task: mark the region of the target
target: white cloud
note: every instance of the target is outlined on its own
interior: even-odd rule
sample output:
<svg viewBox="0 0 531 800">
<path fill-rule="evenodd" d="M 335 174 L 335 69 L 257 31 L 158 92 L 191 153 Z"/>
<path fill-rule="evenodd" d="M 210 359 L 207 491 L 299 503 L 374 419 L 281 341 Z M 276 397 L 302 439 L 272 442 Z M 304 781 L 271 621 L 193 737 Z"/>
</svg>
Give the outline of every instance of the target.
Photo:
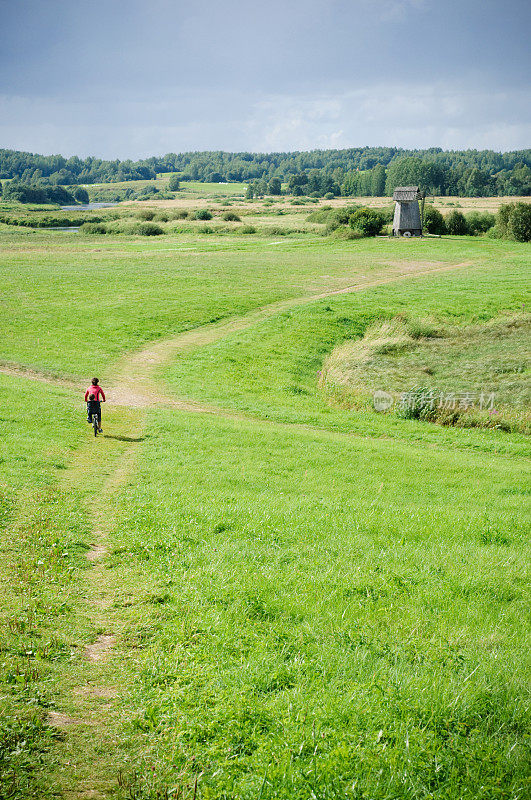
<svg viewBox="0 0 531 800">
<path fill-rule="evenodd" d="M 317 97 L 270 97 L 257 103 L 246 125 L 254 149 L 267 150 L 306 149 L 313 147 L 344 147 L 365 145 L 395 145 L 410 148 L 439 147 L 459 149 L 467 148 L 520 149 L 529 145 L 531 131 L 531 91 L 490 92 L 461 89 L 446 89 L 440 86 L 406 85 L 388 84 Z"/>
<path fill-rule="evenodd" d="M 502 91 L 418 84 L 380 84 L 361 88 L 317 94 L 271 95 L 250 99 L 247 94 L 226 91 L 197 96 L 190 92 L 173 93 L 157 99 L 130 101 L 72 102 L 50 98 L 0 97 L 0 146 L 37 152 L 89 155 L 111 158 L 135 158 L 172 151 L 212 149 L 266 151 L 307 150 L 369 145 L 401 146 L 408 148 L 441 147 L 447 149 L 484 148 L 507 150 L 527 148 L 531 137 L 531 91 L 526 89 Z"/>
</svg>

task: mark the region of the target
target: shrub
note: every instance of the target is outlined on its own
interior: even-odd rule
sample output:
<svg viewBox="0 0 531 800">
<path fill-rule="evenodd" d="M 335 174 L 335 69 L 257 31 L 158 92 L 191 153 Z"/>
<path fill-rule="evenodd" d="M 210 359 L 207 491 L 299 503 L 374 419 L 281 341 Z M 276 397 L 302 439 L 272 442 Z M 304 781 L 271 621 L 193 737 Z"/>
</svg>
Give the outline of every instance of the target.
<svg viewBox="0 0 531 800">
<path fill-rule="evenodd" d="M 325 229 L 325 234 L 328 235 L 332 234 L 336 231 L 344 227 L 333 217 L 331 217 L 326 224 Z"/>
<path fill-rule="evenodd" d="M 383 224 L 382 216 L 376 211 L 368 208 L 360 208 L 349 218 L 349 223 L 352 229 L 360 231 L 363 236 L 375 236 L 381 231 Z"/>
<path fill-rule="evenodd" d="M 145 236 L 154 236 L 163 234 L 164 232 L 161 226 L 151 222 L 144 222 L 139 224 L 133 229 L 133 233 Z"/>
<path fill-rule="evenodd" d="M 452 211 L 446 219 L 446 226 L 448 234 L 453 235 L 466 235 L 468 232 L 467 222 L 463 214 L 458 211 Z"/>
<path fill-rule="evenodd" d="M 186 210 L 175 210 L 170 212 L 171 218 L 171 219 L 175 220 L 182 219 L 187 219 L 190 213 Z"/>
<path fill-rule="evenodd" d="M 223 220 L 231 222 L 240 222 L 241 218 L 235 212 L 229 211 L 225 213 L 224 213 L 222 217 Z"/>
<path fill-rule="evenodd" d="M 263 228 L 262 232 L 267 236 L 282 236 L 287 235 L 292 232 L 291 230 L 280 226 L 273 225 L 269 226 Z"/>
<path fill-rule="evenodd" d="M 336 224 L 336 227 L 329 231 L 327 225 L 326 233 L 330 232 L 334 238 L 342 240 L 354 240 L 363 238 L 363 234 L 360 230 L 351 228 L 346 226 L 341 226 Z"/>
<path fill-rule="evenodd" d="M 153 219 L 160 222 L 168 222 L 170 218 L 169 212 L 165 211 L 159 211 L 154 215 Z"/>
<path fill-rule="evenodd" d="M 430 205 L 425 208 L 424 219 L 424 232 L 439 235 L 446 233 L 446 225 L 443 216 L 440 211 Z"/>
<path fill-rule="evenodd" d="M 308 215 L 306 219 L 310 222 L 321 223 L 325 224 L 334 217 L 334 213 L 329 206 L 327 207 L 323 207 L 315 210 Z"/>
<path fill-rule="evenodd" d="M 80 226 L 80 231 L 85 234 L 106 234 L 107 230 L 105 225 L 101 223 L 85 223 Z"/>
<path fill-rule="evenodd" d="M 204 225 L 199 227 L 199 233 L 206 234 L 212 234 L 216 231 L 215 230 L 212 226 L 206 225 Z"/>
<path fill-rule="evenodd" d="M 197 220 L 211 220 L 213 216 L 211 212 L 207 209 L 200 209 L 195 212 L 194 217 Z"/>
<path fill-rule="evenodd" d="M 479 212 L 473 211 L 466 215 L 466 222 L 469 235 L 477 235 L 486 233 L 489 229 L 493 227 L 495 223 L 495 219 L 494 215 L 487 212 Z"/>
<path fill-rule="evenodd" d="M 527 242 L 531 240 L 531 204 L 520 202 L 513 205 L 509 221 L 509 233 L 512 238 L 520 242 Z"/>
<path fill-rule="evenodd" d="M 171 175 L 168 184 L 169 191 L 178 191 L 180 187 L 180 184 L 179 179 L 177 175 Z"/>
<path fill-rule="evenodd" d="M 252 225 L 248 224 L 241 226 L 240 232 L 243 234 L 252 234 L 256 233 L 256 227 Z"/>
<path fill-rule="evenodd" d="M 351 216 L 358 210 L 361 208 L 358 204 L 354 204 L 336 210 L 333 215 L 333 219 L 340 224 L 348 224 Z"/>
<path fill-rule="evenodd" d="M 155 215 L 155 211 L 151 209 L 140 209 L 142 210 L 138 211 L 136 216 L 140 219 L 146 221 L 150 221 L 154 219 Z"/>
<path fill-rule="evenodd" d="M 380 215 L 384 223 L 392 223 L 394 216 L 394 206 L 386 206 L 378 209 L 377 211 Z"/>
<path fill-rule="evenodd" d="M 333 199 L 335 195 L 331 192 L 326 192 L 328 193 L 324 194 L 324 199 L 329 200 Z"/>
<path fill-rule="evenodd" d="M 73 192 L 75 199 L 78 203 L 85 204 L 89 204 L 89 196 L 87 190 L 81 187 L 76 187 Z"/>
<path fill-rule="evenodd" d="M 500 207 L 496 216 L 496 223 L 494 228 L 489 231 L 489 235 L 495 238 L 502 238 L 513 239 L 520 242 L 527 242 L 531 240 L 531 204 L 519 202 L 515 203 L 505 204 Z"/>
</svg>

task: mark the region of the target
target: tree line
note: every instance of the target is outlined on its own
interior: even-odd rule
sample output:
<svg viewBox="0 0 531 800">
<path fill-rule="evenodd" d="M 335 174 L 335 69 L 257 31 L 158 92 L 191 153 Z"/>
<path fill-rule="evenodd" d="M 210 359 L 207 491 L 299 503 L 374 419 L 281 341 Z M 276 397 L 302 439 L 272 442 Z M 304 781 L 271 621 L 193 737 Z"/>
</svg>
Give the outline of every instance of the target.
<svg viewBox="0 0 531 800">
<path fill-rule="evenodd" d="M 137 161 L 107 161 L 91 157 L 84 159 L 74 156 L 67 159 L 59 155 L 46 156 L 11 150 L 0 150 L 0 179 L 13 179 L 19 184 L 43 188 L 154 179 L 160 172 L 175 173 L 177 180 L 211 182 L 244 181 L 250 185 L 248 196 L 260 196 L 280 193 L 282 184 L 285 192 L 296 195 L 322 196 L 380 196 L 391 193 L 396 185 L 418 184 L 429 193 L 462 196 L 518 195 L 527 196 L 531 194 L 531 150 L 498 153 L 490 150 L 444 151 L 439 148 L 420 150 L 363 147 L 335 150 L 259 154 L 255 153 L 232 153 L 220 151 L 173 153 Z"/>
</svg>

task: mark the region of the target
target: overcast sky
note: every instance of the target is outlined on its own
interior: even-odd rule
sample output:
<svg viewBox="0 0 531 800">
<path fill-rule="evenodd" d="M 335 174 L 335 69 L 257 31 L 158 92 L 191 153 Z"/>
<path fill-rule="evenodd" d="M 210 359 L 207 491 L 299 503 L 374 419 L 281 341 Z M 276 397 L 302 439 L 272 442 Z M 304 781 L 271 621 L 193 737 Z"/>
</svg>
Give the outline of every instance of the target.
<svg viewBox="0 0 531 800">
<path fill-rule="evenodd" d="M 531 146 L 530 58 L 531 4 L 530 0 L 200 0 L 0 0 L 0 146 L 43 153 L 132 159 L 174 151 L 211 149 L 269 151 L 374 145 L 512 150 Z"/>
</svg>

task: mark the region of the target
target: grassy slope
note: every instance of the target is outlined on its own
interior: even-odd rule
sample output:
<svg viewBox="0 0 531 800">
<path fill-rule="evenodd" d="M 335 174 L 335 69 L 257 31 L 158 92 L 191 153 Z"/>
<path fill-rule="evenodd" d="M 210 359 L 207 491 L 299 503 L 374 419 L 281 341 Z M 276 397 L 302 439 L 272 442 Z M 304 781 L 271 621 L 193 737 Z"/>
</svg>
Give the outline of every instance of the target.
<svg viewBox="0 0 531 800">
<path fill-rule="evenodd" d="M 338 296 L 283 312 L 247 331 L 241 332 L 179 359 L 164 373 L 172 388 L 185 396 L 210 400 L 222 406 L 236 408 L 278 420 L 304 422 L 339 430 L 350 430 L 368 434 L 418 436 L 428 441 L 480 444 L 485 440 L 482 432 L 428 431 L 426 425 L 352 412 L 335 411 L 328 406 L 317 391 L 318 374 L 325 356 L 342 340 L 362 336 L 365 328 L 376 319 L 403 313 L 415 317 L 431 315 L 456 324 L 490 319 L 503 309 L 519 310 L 528 297 L 525 287 L 528 248 L 517 245 L 506 246 L 474 240 L 466 243 L 446 243 L 446 253 L 458 261 L 476 255 L 475 266 L 466 270 L 400 282 L 345 296 Z M 438 249 L 430 251 L 433 259 L 438 256 Z"/>
</svg>

